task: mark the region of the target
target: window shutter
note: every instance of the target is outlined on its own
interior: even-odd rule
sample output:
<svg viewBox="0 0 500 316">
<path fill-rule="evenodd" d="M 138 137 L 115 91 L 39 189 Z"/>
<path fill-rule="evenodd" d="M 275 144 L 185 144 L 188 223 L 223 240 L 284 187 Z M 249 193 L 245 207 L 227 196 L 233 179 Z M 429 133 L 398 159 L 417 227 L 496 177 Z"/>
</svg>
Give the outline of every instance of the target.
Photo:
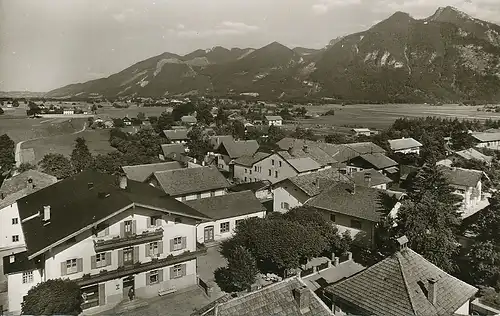
<svg viewBox="0 0 500 316">
<path fill-rule="evenodd" d="M 151 226 L 151 221 L 152 217 L 148 217 L 147 220 L 147 228 L 150 228 Z"/>
<path fill-rule="evenodd" d="M 107 252 L 105 255 L 106 263 L 107 266 L 111 265 L 111 252 Z"/>
<path fill-rule="evenodd" d="M 170 239 L 170 252 L 173 252 L 174 250 L 174 239 Z"/>
<path fill-rule="evenodd" d="M 65 261 L 63 262 L 61 262 L 61 276 L 63 276 L 67 274 L 67 270 L 66 263 Z"/>
<path fill-rule="evenodd" d="M 124 265 L 123 262 L 123 256 L 124 254 L 123 250 L 118 250 L 118 266 L 120 267 Z"/>
<path fill-rule="evenodd" d="M 120 237 L 122 237 L 122 239 L 125 235 L 125 224 L 126 223 L 122 222 L 120 224 Z"/>
<path fill-rule="evenodd" d="M 163 253 L 163 241 L 158 241 L 158 253 L 161 254 Z"/>
<path fill-rule="evenodd" d="M 186 275 L 186 264 L 181 264 L 181 275 L 184 276 Z"/>
<path fill-rule="evenodd" d="M 214 197 L 215 195 L 215 191 L 211 191 L 210 194 L 211 197 Z"/>
<path fill-rule="evenodd" d="M 133 220 L 132 223 L 132 234 L 136 234 L 136 220 Z"/>
<path fill-rule="evenodd" d="M 170 273 L 169 277 L 170 275 L 170 279 L 174 279 L 174 268 L 172 267 L 170 267 Z"/>
<path fill-rule="evenodd" d="M 159 269 L 158 272 L 158 279 L 159 283 L 162 282 L 163 282 L 163 269 Z"/>
<path fill-rule="evenodd" d="M 83 270 L 83 258 L 78 258 L 77 261 L 77 272 L 82 272 Z"/>
<path fill-rule="evenodd" d="M 161 217 L 160 219 L 156 219 L 155 224 L 157 226 L 161 226 Z"/>
<path fill-rule="evenodd" d="M 146 257 L 150 257 L 151 256 L 150 251 L 150 247 L 149 249 L 150 244 L 145 244 L 145 255 Z"/>
<path fill-rule="evenodd" d="M 95 269 L 97 268 L 96 263 L 96 256 L 91 256 L 91 269 Z"/>
<path fill-rule="evenodd" d="M 182 237 L 181 240 L 181 249 L 185 249 L 186 247 L 187 242 L 186 241 L 187 238 L 186 237 Z"/>
<path fill-rule="evenodd" d="M 134 259 L 134 263 L 140 262 L 139 261 L 139 246 L 135 246 L 133 252 Z"/>
<path fill-rule="evenodd" d="M 152 273 L 148 272 L 146 274 L 146 285 L 150 285 L 150 274 Z"/>
<path fill-rule="evenodd" d="M 105 229 L 105 236 L 108 236 L 109 234 L 109 227 L 108 225 Z"/>
</svg>

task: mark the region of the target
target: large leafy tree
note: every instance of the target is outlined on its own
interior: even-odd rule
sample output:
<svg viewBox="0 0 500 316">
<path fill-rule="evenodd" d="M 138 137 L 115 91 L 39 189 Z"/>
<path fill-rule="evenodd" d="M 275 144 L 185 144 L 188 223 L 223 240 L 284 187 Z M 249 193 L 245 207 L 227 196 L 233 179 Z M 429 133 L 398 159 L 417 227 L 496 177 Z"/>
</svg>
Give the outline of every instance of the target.
<svg viewBox="0 0 500 316">
<path fill-rule="evenodd" d="M 74 172 L 70 159 L 61 154 L 55 154 L 49 153 L 51 154 L 46 154 L 43 158 L 39 163 L 40 167 L 43 172 L 54 176 L 59 179 L 63 179 L 71 176 Z"/>
<path fill-rule="evenodd" d="M 212 148 L 212 147 L 208 140 L 204 135 L 202 129 L 198 126 L 194 126 L 188 133 L 188 137 L 187 146 L 190 152 L 190 156 L 195 157 L 199 162 L 203 161 L 206 155 Z"/>
<path fill-rule="evenodd" d="M 119 174 L 121 166 L 125 165 L 124 156 L 121 152 L 115 151 L 104 155 L 100 154 L 95 156 L 92 161 L 92 169 L 99 172 L 103 173 L 112 174 Z"/>
<path fill-rule="evenodd" d="M 212 115 L 210 107 L 206 105 L 202 105 L 204 106 L 199 106 L 196 112 L 196 117 L 198 122 L 202 124 L 209 125 L 214 121 L 214 119 Z"/>
<path fill-rule="evenodd" d="M 218 268 L 214 273 L 216 282 L 223 291 L 228 292 L 236 292 L 246 290 L 254 283 L 259 272 L 257 268 L 256 260 L 249 250 L 239 245 L 234 247 L 233 251 L 227 259 L 229 264 L 225 267 Z"/>
<path fill-rule="evenodd" d="M 75 141 L 75 146 L 71 154 L 71 162 L 76 172 L 80 172 L 86 169 L 91 165 L 92 161 L 92 156 L 87 146 L 85 139 L 79 136 Z"/>
<path fill-rule="evenodd" d="M 216 115 L 215 121 L 217 126 L 219 126 L 219 127 L 224 125 L 227 124 L 228 120 L 228 116 L 225 110 L 221 107 L 219 107 L 219 108 Z"/>
<path fill-rule="evenodd" d="M 231 132 L 232 136 L 236 139 L 244 139 L 246 134 L 245 132 L 245 128 L 244 124 L 240 121 L 236 121 L 238 120 L 231 122 Z"/>
<path fill-rule="evenodd" d="M 50 279 L 41 283 L 40 283 L 29 290 L 22 303 L 22 314 L 27 315 L 53 315 L 57 314 L 62 315 L 79 315 L 82 311 L 81 306 L 83 302 L 82 293 L 80 288 L 77 283 L 68 279 L 64 280 L 60 279 Z"/>
<path fill-rule="evenodd" d="M 14 150 L 15 144 L 13 140 L 6 134 L 4 134 L 0 136 L 0 170 L 1 172 L 6 171 L 11 169 L 15 162 L 15 157 Z"/>
<path fill-rule="evenodd" d="M 158 133 L 162 133 L 164 129 L 165 130 L 170 129 L 174 122 L 173 116 L 169 113 L 165 111 L 161 113 L 156 122 L 156 124 L 154 124 L 155 131 Z"/>
</svg>

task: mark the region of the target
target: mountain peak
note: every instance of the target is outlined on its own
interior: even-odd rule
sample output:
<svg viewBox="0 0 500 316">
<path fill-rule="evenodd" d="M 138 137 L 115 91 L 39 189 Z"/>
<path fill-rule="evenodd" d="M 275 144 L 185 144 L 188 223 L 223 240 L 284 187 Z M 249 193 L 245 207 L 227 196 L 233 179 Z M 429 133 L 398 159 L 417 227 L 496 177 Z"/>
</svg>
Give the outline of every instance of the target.
<svg viewBox="0 0 500 316">
<path fill-rule="evenodd" d="M 433 15 L 428 18 L 433 21 L 449 22 L 453 22 L 454 20 L 461 19 L 471 19 L 471 17 L 467 14 L 452 6 L 448 6 L 444 7 L 439 7 Z"/>
<path fill-rule="evenodd" d="M 386 19 L 373 26 L 370 30 L 378 30 L 376 31 L 385 30 L 389 30 L 391 29 L 396 30 L 400 29 L 405 30 L 409 24 L 415 21 L 415 19 L 405 12 L 397 11 Z"/>
</svg>

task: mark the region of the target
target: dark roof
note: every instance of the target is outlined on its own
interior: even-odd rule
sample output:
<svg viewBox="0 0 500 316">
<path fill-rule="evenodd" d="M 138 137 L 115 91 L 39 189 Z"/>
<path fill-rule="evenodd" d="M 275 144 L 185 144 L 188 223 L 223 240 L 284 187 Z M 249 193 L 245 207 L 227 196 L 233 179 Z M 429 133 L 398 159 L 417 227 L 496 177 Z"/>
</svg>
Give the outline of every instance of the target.
<svg viewBox="0 0 500 316">
<path fill-rule="evenodd" d="M 187 140 L 188 138 L 188 130 L 186 129 L 173 129 L 169 130 L 164 130 L 163 132 L 166 137 L 170 140 L 175 141 Z"/>
<path fill-rule="evenodd" d="M 220 147 L 224 147 L 229 157 L 232 159 L 238 158 L 242 156 L 251 156 L 255 154 L 259 148 L 259 143 L 255 140 L 248 140 L 246 141 L 223 141 Z"/>
<path fill-rule="evenodd" d="M 184 203 L 210 218 L 216 220 L 228 218 L 261 212 L 265 210 L 263 206 L 252 191 L 248 190 L 246 191 L 236 192 L 214 197 L 192 200 L 184 202 Z"/>
<path fill-rule="evenodd" d="M 310 157 L 296 157 L 292 156 L 289 152 L 285 151 L 281 151 L 277 153 L 277 154 L 282 158 L 299 173 L 307 171 L 317 170 L 321 168 L 322 166 L 315 160 Z"/>
<path fill-rule="evenodd" d="M 273 284 L 258 290 L 222 303 L 216 306 L 217 311 L 216 316 L 271 316 L 318 316 L 333 315 L 329 309 L 311 290 L 307 288 L 304 282 L 299 277 L 293 277 Z M 307 309 L 301 311 L 297 302 L 293 295 L 293 291 L 304 287 L 305 294 L 310 295 L 309 305 Z"/>
<path fill-rule="evenodd" d="M 150 164 L 146 164 L 130 166 L 123 166 L 122 168 L 126 175 L 128 179 L 136 181 L 143 182 L 147 180 L 154 172 L 159 171 L 163 171 L 177 169 L 182 168 L 182 165 L 176 161 L 171 162 L 167 162 Z"/>
<path fill-rule="evenodd" d="M 340 173 L 337 169 L 333 168 L 327 169 L 311 173 L 297 176 L 286 179 L 278 183 L 281 183 L 287 181 L 291 182 L 309 196 L 312 197 L 317 195 L 326 189 L 331 187 L 339 182 L 350 182 L 350 180 L 344 175 Z"/>
<path fill-rule="evenodd" d="M 450 184 L 455 185 L 469 187 L 475 187 L 481 179 L 483 175 L 482 171 L 466 169 L 461 168 L 449 167 L 441 165 L 438 168 L 443 174 L 446 178 Z"/>
<path fill-rule="evenodd" d="M 491 163 L 494 157 L 485 155 L 484 154 L 478 151 L 473 148 L 469 148 L 464 150 L 455 152 L 456 155 L 464 159 L 469 160 L 477 160 L 482 161 L 487 163 Z"/>
<path fill-rule="evenodd" d="M 185 123 L 197 123 L 197 121 L 196 117 L 188 115 L 189 116 L 183 116 L 181 117 L 181 121 Z"/>
<path fill-rule="evenodd" d="M 381 173 L 373 169 L 367 169 L 362 171 L 351 174 L 351 177 L 356 184 L 356 185 L 365 186 L 374 186 L 382 184 L 386 184 L 392 182 L 392 180 Z M 369 183 L 366 179 L 366 175 L 369 175 L 370 179 Z"/>
<path fill-rule="evenodd" d="M 9 274 L 32 270 L 43 267 L 40 260 L 28 260 L 28 253 L 25 251 L 10 255 L 5 255 L 3 258 L 3 274 L 7 275 Z M 14 255 L 14 262 L 10 264 L 10 257 Z"/>
<path fill-rule="evenodd" d="M 162 144 L 161 146 L 163 153 L 163 154 L 165 157 L 169 155 L 174 153 L 177 154 L 185 154 L 186 150 L 186 149 L 185 145 L 172 143 L 173 144 Z"/>
<path fill-rule="evenodd" d="M 118 211 L 123 210 L 137 203 L 185 216 L 200 219 L 206 219 L 205 215 L 170 197 L 166 196 L 164 192 L 145 183 L 128 180 L 128 186 L 126 190 L 120 189 L 114 176 L 88 170 L 65 179 L 18 200 L 19 213 L 28 251 L 30 256 L 63 239 L 110 216 Z M 42 219 L 35 214 L 43 215 L 44 206 L 50 206 L 51 210 L 50 224 L 44 226 Z M 106 197 L 102 197 L 101 193 L 110 194 Z M 93 183 L 93 188 L 89 189 L 89 183 Z"/>
<path fill-rule="evenodd" d="M 216 149 L 225 141 L 234 141 L 234 139 L 232 135 L 214 135 L 216 136 L 211 136 L 209 137 L 209 141 L 213 148 Z"/>
<path fill-rule="evenodd" d="M 35 170 L 28 170 L 24 172 L 7 179 L 6 178 L 0 188 L 0 192 L 4 194 L 4 196 L 17 192 L 27 187 L 28 179 L 32 179 L 32 180 L 35 185 L 35 190 L 41 189 L 46 187 L 57 182 L 57 178 L 51 175 L 46 174 Z"/>
<path fill-rule="evenodd" d="M 374 154 L 366 154 L 359 156 L 359 158 L 364 160 L 370 164 L 371 165 L 378 169 L 383 169 L 395 166 L 399 165 L 398 164 L 398 163 L 390 158 L 381 153 L 376 153 Z"/>
<path fill-rule="evenodd" d="M 390 140 L 388 141 L 390 146 L 392 150 L 400 150 L 412 148 L 417 147 L 421 147 L 422 145 L 421 143 L 412 138 L 402 138 L 400 139 L 396 139 Z"/>
<path fill-rule="evenodd" d="M 355 190 L 353 184 L 340 183 L 325 190 L 305 203 L 308 205 L 333 212 L 376 222 L 380 221 L 382 207 L 380 203 L 380 195 L 385 191 L 371 188 L 356 186 Z"/>
<path fill-rule="evenodd" d="M 290 157 L 299 158 L 309 157 L 316 161 L 323 166 L 335 163 L 338 161 L 332 157 L 332 156 L 320 147 L 320 143 L 306 140 L 290 138 L 282 138 L 277 144 L 281 149 L 287 151 Z"/>
<path fill-rule="evenodd" d="M 367 314 L 385 316 L 415 315 L 422 316 L 447 316 L 452 315 L 459 308 L 475 295 L 478 289 L 446 273 L 409 248 L 406 248 L 353 276 L 326 288 L 326 292 L 334 296 L 334 300 L 347 302 Z M 436 279 L 437 295 L 436 305 L 427 300 L 428 282 L 432 278 Z"/>
<path fill-rule="evenodd" d="M 214 167 L 201 167 L 197 168 L 186 168 L 159 172 L 155 172 L 154 176 L 159 183 L 161 187 L 168 195 L 176 196 L 214 190 L 227 188 L 231 186 L 224 176 Z"/>
<path fill-rule="evenodd" d="M 230 191 L 237 192 L 249 190 L 256 192 L 260 190 L 268 188 L 271 184 L 271 182 L 267 180 L 262 180 L 264 181 L 251 182 L 243 183 L 235 185 L 229 188 Z"/>
<path fill-rule="evenodd" d="M 269 121 L 278 120 L 283 120 L 281 116 L 265 116 L 265 119 Z"/>
<path fill-rule="evenodd" d="M 256 163 L 265 158 L 269 157 L 272 154 L 261 152 L 257 152 L 253 155 L 248 155 L 242 156 L 234 160 L 233 163 L 236 164 L 251 167 Z"/>
</svg>

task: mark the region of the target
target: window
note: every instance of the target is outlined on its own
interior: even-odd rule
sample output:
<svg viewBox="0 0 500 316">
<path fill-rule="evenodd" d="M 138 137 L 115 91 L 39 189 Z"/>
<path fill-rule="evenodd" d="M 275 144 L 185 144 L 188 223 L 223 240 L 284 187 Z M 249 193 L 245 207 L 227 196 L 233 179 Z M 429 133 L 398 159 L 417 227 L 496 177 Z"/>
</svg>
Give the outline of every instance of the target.
<svg viewBox="0 0 500 316">
<path fill-rule="evenodd" d="M 282 161 L 279 161 L 279 167 L 282 167 Z"/>
<path fill-rule="evenodd" d="M 241 218 L 240 220 L 236 220 L 235 223 L 236 227 L 237 226 L 243 221 Z"/>
<path fill-rule="evenodd" d="M 181 199 L 181 201 L 185 202 L 186 200 L 186 196 L 182 196 Z"/>
<path fill-rule="evenodd" d="M 33 281 L 33 271 L 29 271 L 27 272 L 23 272 L 22 278 L 22 282 L 23 284 L 32 283 Z"/>
<path fill-rule="evenodd" d="M 103 225 L 96 228 L 99 229 L 98 234 L 97 232 L 97 237 L 102 237 L 106 236 L 109 230 L 109 225 Z"/>
<path fill-rule="evenodd" d="M 150 217 L 150 226 L 159 226 L 161 225 L 160 220 L 161 222 L 161 217 L 159 216 L 152 216 L 154 217 Z"/>
<path fill-rule="evenodd" d="M 125 234 L 131 234 L 132 232 L 132 221 L 130 220 L 128 220 L 124 222 L 124 228 Z"/>
<path fill-rule="evenodd" d="M 278 171 L 275 171 L 275 178 L 278 178 Z"/>
<path fill-rule="evenodd" d="M 360 229 L 362 228 L 362 225 L 360 221 L 356 220 L 351 220 L 351 228 Z"/>
<path fill-rule="evenodd" d="M 244 182 L 247 182 L 247 177 L 244 177 Z"/>
<path fill-rule="evenodd" d="M 149 250 L 150 256 L 155 256 L 160 253 L 159 252 L 158 242 L 151 242 L 149 245 Z"/>
<path fill-rule="evenodd" d="M 267 170 L 269 171 L 269 176 L 273 175 L 272 174 L 272 170 L 271 169 Z"/>
<path fill-rule="evenodd" d="M 331 214 L 330 216 L 330 220 L 333 222 L 336 222 L 336 218 L 335 214 Z"/>
<path fill-rule="evenodd" d="M 177 237 L 173 239 L 173 246 L 174 250 L 178 250 L 182 249 L 182 237 Z"/>
<path fill-rule="evenodd" d="M 12 218 L 12 225 L 14 225 L 18 224 L 18 218 Z"/>
<path fill-rule="evenodd" d="M 123 261 L 124 265 L 128 265 L 133 264 L 133 248 L 132 247 L 124 249 L 123 254 Z"/>
<path fill-rule="evenodd" d="M 257 171 L 257 168 L 259 167 L 255 166 L 254 167 L 254 171 Z"/>
<path fill-rule="evenodd" d="M 71 260 L 66 260 L 66 273 L 69 274 L 76 273 L 77 271 L 77 259 L 69 259 Z"/>
<path fill-rule="evenodd" d="M 252 174 L 252 170 L 250 168 L 249 172 L 250 176 Z"/>
<path fill-rule="evenodd" d="M 174 266 L 173 266 L 172 270 L 172 274 L 171 278 L 177 278 L 182 277 L 182 269 L 181 265 L 176 265 Z"/>
<path fill-rule="evenodd" d="M 155 284 L 159 282 L 159 274 L 158 270 L 153 270 L 155 271 L 151 271 L 149 275 L 149 283 L 151 284 Z"/>
<path fill-rule="evenodd" d="M 220 224 L 220 232 L 223 233 L 229 232 L 230 228 L 230 224 L 229 222 L 225 222 Z"/>
<path fill-rule="evenodd" d="M 275 163 L 274 159 L 271 160 L 273 167 L 275 164 Z"/>
<path fill-rule="evenodd" d="M 96 255 L 96 267 L 98 268 L 105 267 L 107 265 L 106 262 L 106 258 L 105 253 L 99 253 L 97 254 Z"/>
<path fill-rule="evenodd" d="M 19 235 L 13 235 L 12 238 L 12 242 L 19 242 Z"/>
<path fill-rule="evenodd" d="M 281 202 L 281 208 L 287 210 L 289 210 L 289 203 L 285 202 Z"/>
<path fill-rule="evenodd" d="M 245 173 L 247 173 L 247 168 L 244 169 Z"/>
</svg>

